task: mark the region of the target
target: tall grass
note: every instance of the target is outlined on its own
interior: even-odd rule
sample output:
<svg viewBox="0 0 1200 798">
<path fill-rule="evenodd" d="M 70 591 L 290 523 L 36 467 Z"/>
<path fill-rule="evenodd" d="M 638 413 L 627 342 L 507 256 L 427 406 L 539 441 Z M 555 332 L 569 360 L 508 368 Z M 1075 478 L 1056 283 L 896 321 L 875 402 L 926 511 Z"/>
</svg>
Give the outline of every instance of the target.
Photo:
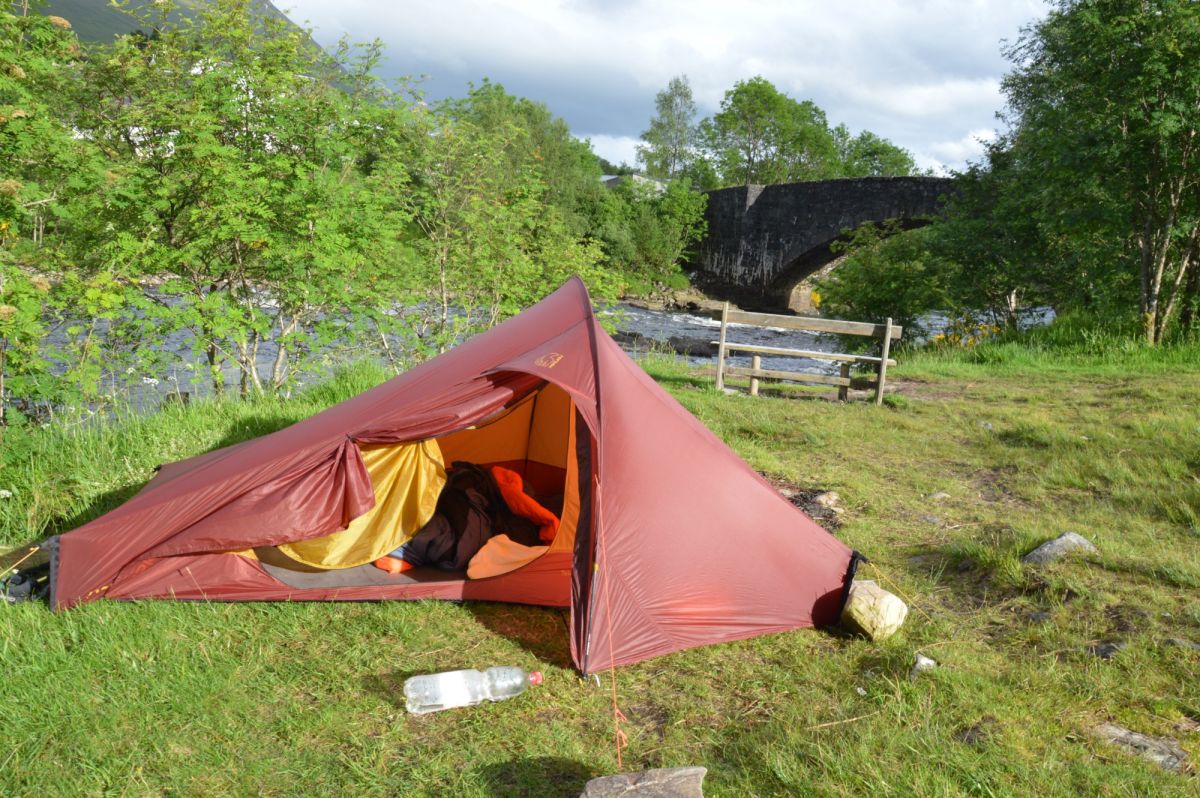
<svg viewBox="0 0 1200 798">
<path fill-rule="evenodd" d="M 1066 315 L 1056 319 L 1051 324 L 1018 332 L 1011 332 L 984 339 L 973 346 L 946 346 L 930 345 L 902 351 L 905 362 L 915 369 L 947 370 L 959 366 L 983 366 L 1009 370 L 1090 370 L 1158 373 L 1179 368 L 1193 368 L 1200 364 L 1200 339 L 1177 336 L 1158 346 L 1149 345 L 1136 329 L 1103 323 L 1089 316 Z"/>
</svg>

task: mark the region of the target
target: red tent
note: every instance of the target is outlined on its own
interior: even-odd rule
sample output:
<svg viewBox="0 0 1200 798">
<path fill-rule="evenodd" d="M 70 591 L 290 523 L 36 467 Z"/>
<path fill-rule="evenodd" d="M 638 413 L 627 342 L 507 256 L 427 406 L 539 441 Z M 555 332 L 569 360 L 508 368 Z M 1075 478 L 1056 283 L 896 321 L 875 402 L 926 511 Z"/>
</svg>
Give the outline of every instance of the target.
<svg viewBox="0 0 1200 798">
<path fill-rule="evenodd" d="M 163 467 L 139 494 L 109 513 L 59 538 L 52 560 L 52 604 L 59 609 L 102 597 L 246 600 L 480 599 L 570 607 L 571 654 L 577 667 L 586 674 L 699 645 L 836 622 L 855 561 L 853 552 L 790 504 L 628 358 L 598 325 L 583 283 L 576 278 L 534 307 L 449 352 L 362 394 L 278 432 Z M 529 485 L 564 496 L 559 534 L 541 556 L 515 570 L 482 579 L 428 568 L 392 575 L 370 565 L 326 570 L 311 568 L 279 553 L 290 544 L 329 537 L 379 508 L 378 459 L 403 446 L 433 440 L 450 460 L 507 464 L 522 471 Z"/>
</svg>

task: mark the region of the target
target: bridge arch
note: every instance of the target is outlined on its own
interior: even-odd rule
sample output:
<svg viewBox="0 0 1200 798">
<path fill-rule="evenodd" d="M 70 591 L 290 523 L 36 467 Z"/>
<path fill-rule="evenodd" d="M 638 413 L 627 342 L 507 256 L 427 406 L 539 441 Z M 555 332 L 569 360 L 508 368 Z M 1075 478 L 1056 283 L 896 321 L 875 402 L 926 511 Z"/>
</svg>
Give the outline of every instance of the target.
<svg viewBox="0 0 1200 798">
<path fill-rule="evenodd" d="M 693 264 L 698 281 L 709 293 L 735 301 L 744 307 L 766 310 L 786 310 L 792 289 L 804 279 L 835 259 L 831 244 L 844 237 L 843 231 L 866 223 L 898 219 L 905 228 L 925 225 L 941 206 L 945 195 L 953 191 L 953 179 L 920 177 L 915 178 L 861 178 L 728 188 L 708 192 L 706 215 L 708 233 Z"/>
</svg>

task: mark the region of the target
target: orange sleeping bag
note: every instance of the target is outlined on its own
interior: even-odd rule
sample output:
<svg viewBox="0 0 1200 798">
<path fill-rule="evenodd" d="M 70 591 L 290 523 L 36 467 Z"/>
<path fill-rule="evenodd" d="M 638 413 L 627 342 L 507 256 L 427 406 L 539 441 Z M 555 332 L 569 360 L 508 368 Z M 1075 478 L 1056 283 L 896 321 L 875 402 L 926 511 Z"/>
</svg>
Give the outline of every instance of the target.
<svg viewBox="0 0 1200 798">
<path fill-rule="evenodd" d="M 491 466 L 490 471 L 497 484 L 506 503 L 512 512 L 533 522 L 539 526 L 539 539 L 547 544 L 553 541 L 558 531 L 559 518 L 544 507 L 524 491 L 522 476 L 514 471 L 500 466 Z"/>
</svg>

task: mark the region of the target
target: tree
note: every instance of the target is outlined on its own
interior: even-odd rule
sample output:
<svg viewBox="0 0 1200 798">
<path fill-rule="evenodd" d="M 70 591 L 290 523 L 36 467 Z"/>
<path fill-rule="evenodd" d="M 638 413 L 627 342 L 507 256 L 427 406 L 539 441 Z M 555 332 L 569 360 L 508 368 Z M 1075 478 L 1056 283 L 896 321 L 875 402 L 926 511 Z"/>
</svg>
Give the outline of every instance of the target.
<svg viewBox="0 0 1200 798">
<path fill-rule="evenodd" d="M 1061 0 L 1044 20 L 1028 28 L 1006 54 L 1017 66 L 1002 82 L 1008 100 L 1012 148 L 1027 165 L 1028 189 L 1039 199 L 1038 216 L 1048 240 L 1066 242 L 1114 262 L 1136 280 L 1137 305 L 1146 341 L 1158 344 L 1171 325 L 1177 311 L 1188 304 L 1189 276 L 1195 272 L 1200 248 L 1200 4 L 1186 0 Z M 1083 264 L 1083 270 L 1105 276 L 1104 264 Z"/>
<path fill-rule="evenodd" d="M 395 235 L 387 232 L 404 226 L 385 200 L 400 188 L 384 182 L 403 175 L 371 168 L 374 160 L 393 156 L 399 141 L 391 110 L 372 93 L 377 47 L 356 61 L 329 58 L 277 16 L 258 14 L 250 0 L 217 0 L 199 10 L 197 21 L 177 20 L 171 3 L 156 3 L 143 23 L 155 36 L 126 36 L 88 61 L 75 102 L 74 128 L 109 154 L 109 181 L 93 198 L 91 237 L 79 239 L 79 261 L 94 274 L 109 274 L 138 290 L 137 311 L 126 315 L 123 327 L 142 366 L 164 336 L 187 333 L 206 360 L 215 392 L 225 388 L 224 365 L 232 363 L 240 374 L 242 393 L 279 390 L 288 383 L 300 361 L 319 343 L 311 328 L 335 326 L 365 304 L 393 301 L 377 289 L 387 281 Z M 326 341 L 340 334 L 327 329 Z"/>
<path fill-rule="evenodd" d="M 629 293 L 650 293 L 657 288 L 684 288 L 688 283 L 681 266 L 692 246 L 703 237 L 705 229 L 704 212 L 707 196 L 692 189 L 685 177 L 669 182 L 665 188 L 635 180 L 623 181 L 610 192 L 604 220 L 597 232 L 611 267 L 621 272 Z"/>
<path fill-rule="evenodd" d="M 844 254 L 843 260 L 815 285 L 814 292 L 819 295 L 821 310 L 836 317 L 859 319 L 880 319 L 891 317 L 894 322 L 906 328 L 906 339 L 916 339 L 926 332 L 920 321 L 921 316 L 931 311 L 950 309 L 955 304 L 947 286 L 954 276 L 953 266 L 942 261 L 930 247 L 931 227 L 901 232 L 898 221 L 882 225 L 867 223 L 850 232 L 848 240 L 835 245 L 835 250 Z"/>
<path fill-rule="evenodd" d="M 59 120 L 58 107 L 70 82 L 69 71 L 81 52 L 67 19 L 31 12 L 26 3 L 18 14 L 0 8 L 0 427 L 7 422 L 6 409 L 12 396 L 27 400 L 55 396 L 63 383 L 42 347 L 48 332 L 48 312 L 61 288 L 52 281 L 61 261 L 61 227 L 70 220 L 71 200 L 92 190 L 99 175 L 92 148 Z"/>
<path fill-rule="evenodd" d="M 909 176 L 918 172 L 912 153 L 873 133 L 865 130 L 852 137 L 846 125 L 839 125 L 832 132 L 840 164 L 839 173 L 843 177 Z"/>
<path fill-rule="evenodd" d="M 837 174 L 835 142 L 829 130 L 824 112 L 811 101 L 798 102 L 780 92 L 767 80 L 760 76 L 738 83 L 726 92 L 719 111 L 701 124 L 701 136 L 724 185 L 738 185 L 820 179 Z"/>
<path fill-rule="evenodd" d="M 656 116 L 651 120 L 649 128 L 640 135 L 644 145 L 637 146 L 637 157 L 639 162 L 645 165 L 646 173 L 652 177 L 669 180 L 681 176 L 694 158 L 696 131 L 695 121 L 696 108 L 691 87 L 686 74 L 671 79 L 666 89 L 657 93 L 655 100 Z"/>
<path fill-rule="evenodd" d="M 452 119 L 467 122 L 480 132 L 498 136 L 508 180 L 515 184 L 531 173 L 537 176 L 543 187 L 542 199 L 558 209 L 562 221 L 572 233 L 582 238 L 593 228 L 599 215 L 605 192 L 600 182 L 601 170 L 599 162 L 588 143 L 575 138 L 564 120 L 554 116 L 543 103 L 509 94 L 502 85 L 485 80 L 479 86 L 472 85 L 466 98 L 449 100 L 441 106 L 442 113 Z"/>
</svg>

